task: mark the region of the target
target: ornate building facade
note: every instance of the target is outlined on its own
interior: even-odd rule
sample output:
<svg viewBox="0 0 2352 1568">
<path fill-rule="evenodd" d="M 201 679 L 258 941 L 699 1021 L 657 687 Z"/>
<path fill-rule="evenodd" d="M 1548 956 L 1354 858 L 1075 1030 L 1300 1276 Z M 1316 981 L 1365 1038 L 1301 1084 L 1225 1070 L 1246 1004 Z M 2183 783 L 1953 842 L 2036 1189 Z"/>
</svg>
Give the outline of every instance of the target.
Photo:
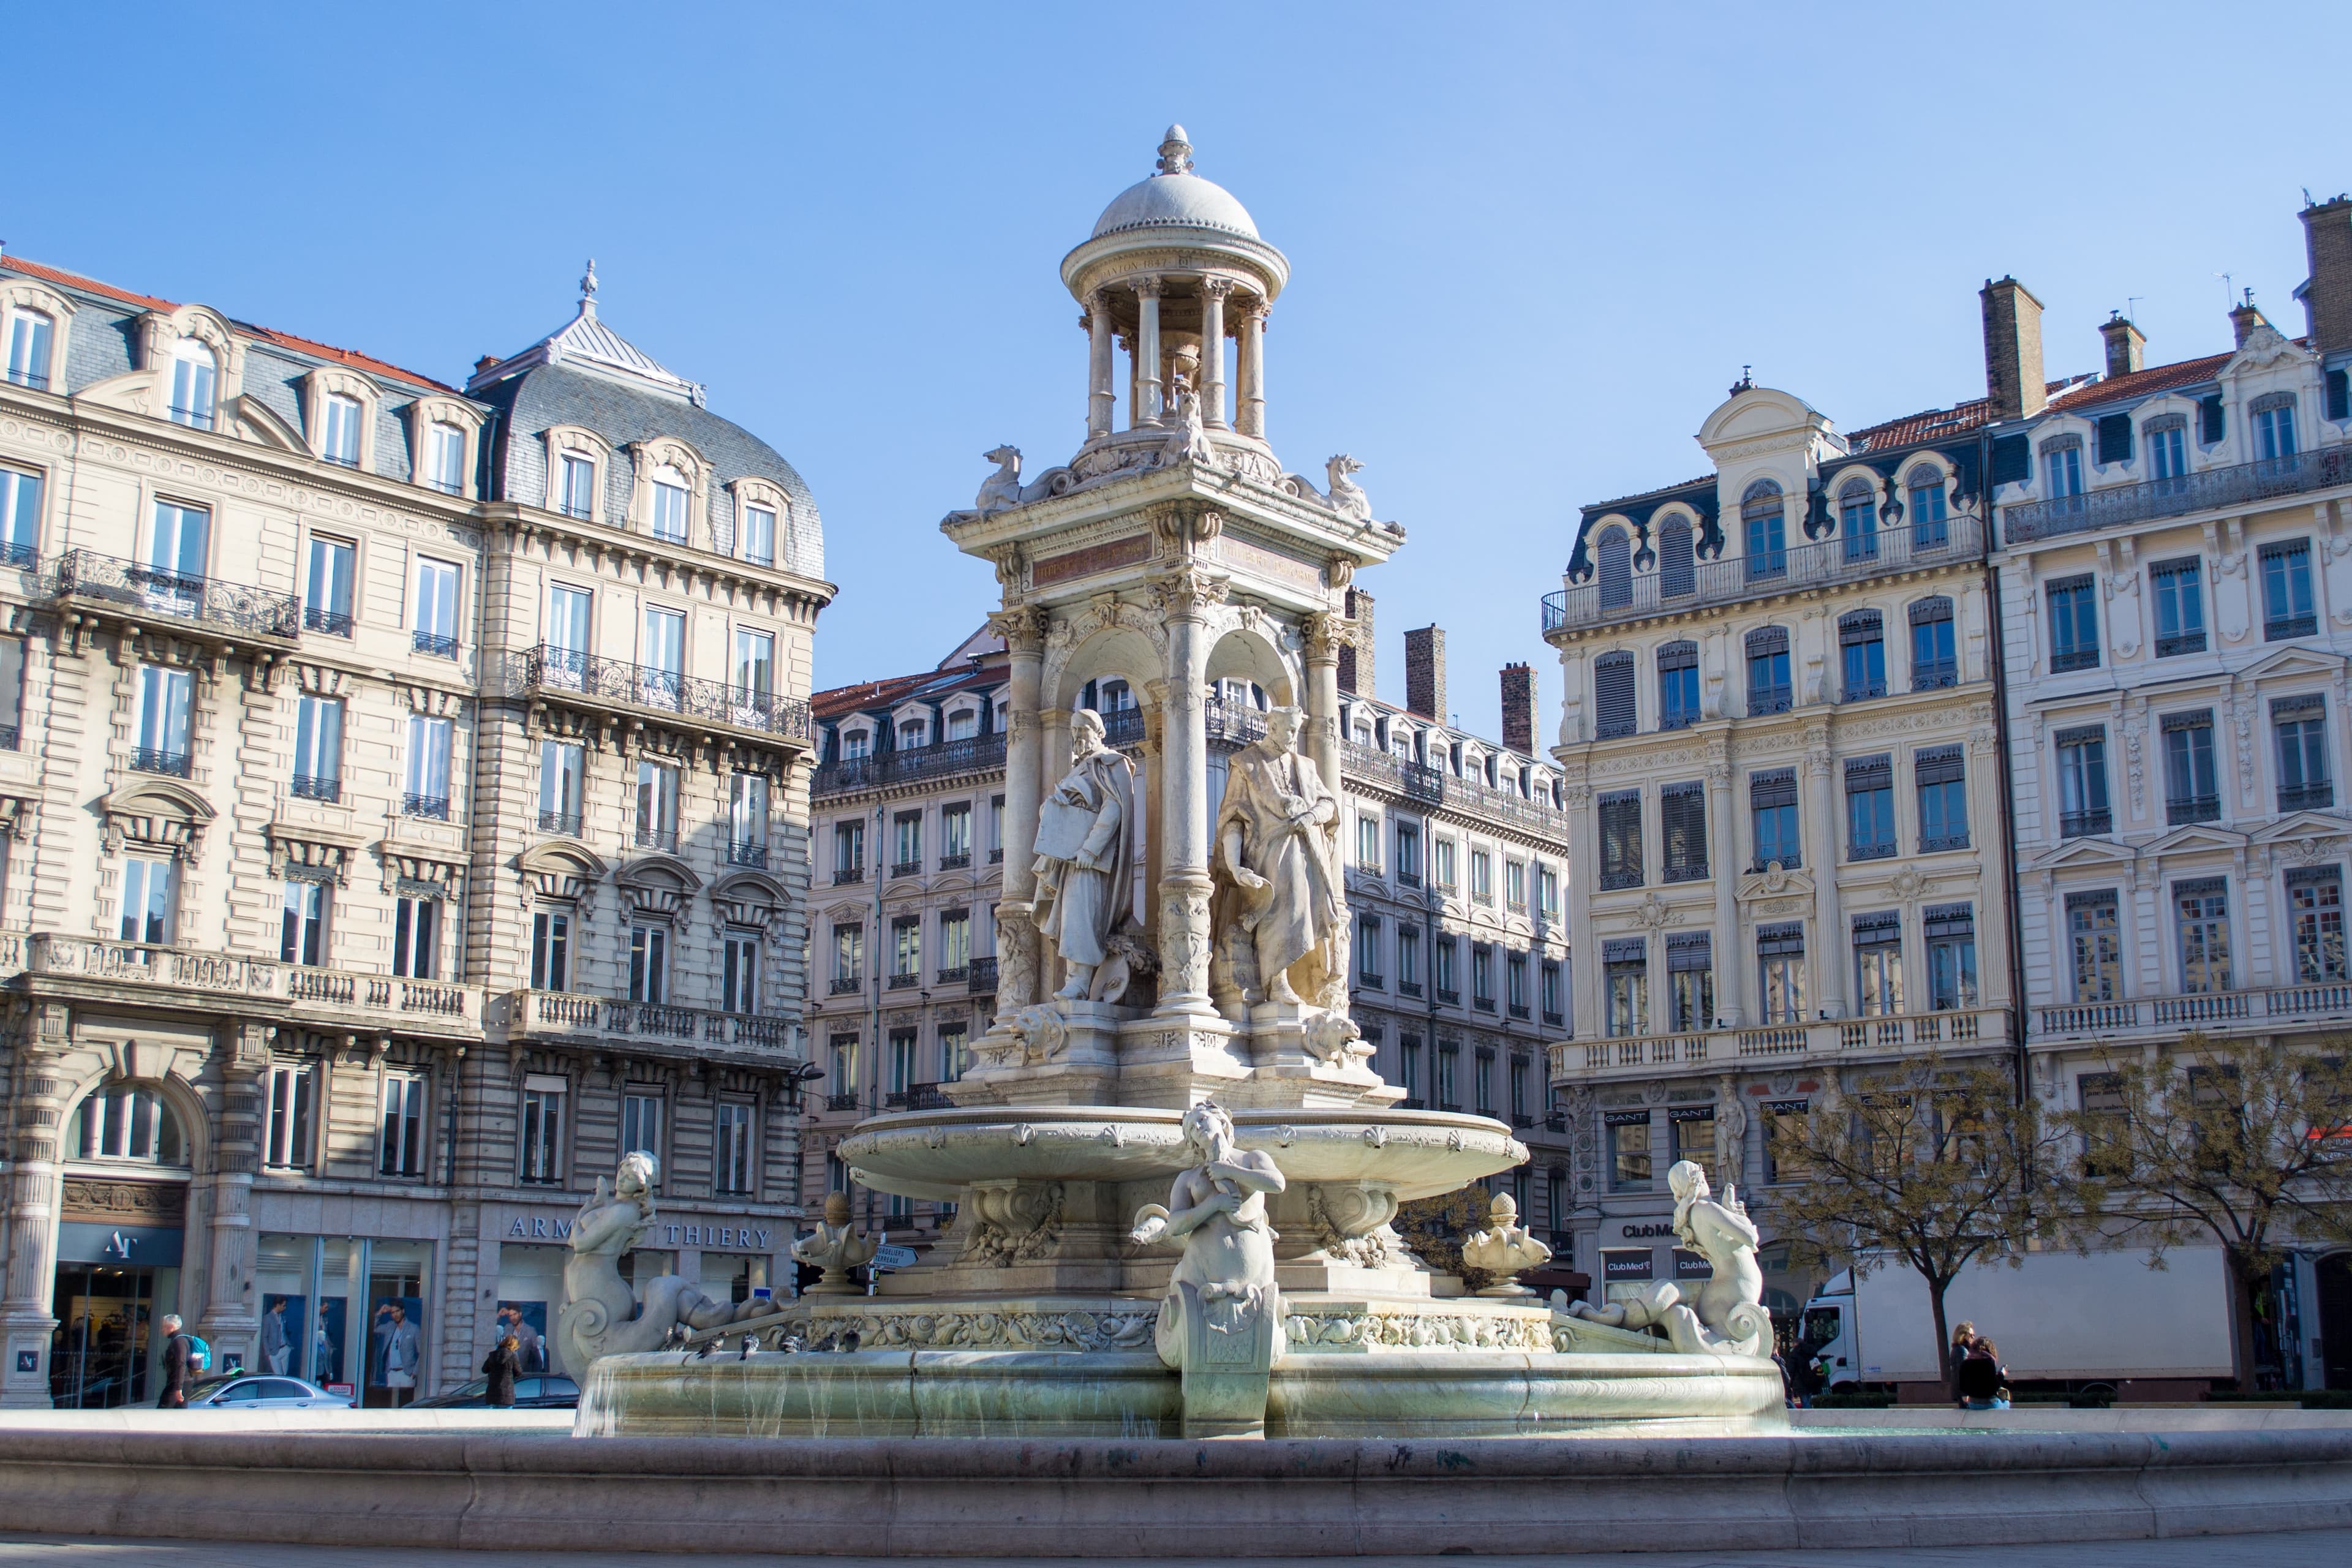
<svg viewBox="0 0 2352 1568">
<path fill-rule="evenodd" d="M 509 1312 L 543 1336 L 562 1309 L 563 1238 L 582 1194 L 629 1148 L 661 1157 L 669 1266 L 738 1292 L 766 1284 L 797 1214 L 810 648 L 816 614 L 830 598 L 814 502 L 789 464 L 597 318 L 593 267 L 575 319 L 517 355 L 482 361 L 462 390 L 366 356 L 10 258 L 0 264 L 0 524 L 5 531 L 0 958 L 15 1004 L 1 1092 L 9 1105 L 0 1400 L 15 1405 L 152 1400 L 153 1323 L 176 1310 L 227 1365 L 277 1368 L 393 1404 L 467 1377 Z"/>
</svg>

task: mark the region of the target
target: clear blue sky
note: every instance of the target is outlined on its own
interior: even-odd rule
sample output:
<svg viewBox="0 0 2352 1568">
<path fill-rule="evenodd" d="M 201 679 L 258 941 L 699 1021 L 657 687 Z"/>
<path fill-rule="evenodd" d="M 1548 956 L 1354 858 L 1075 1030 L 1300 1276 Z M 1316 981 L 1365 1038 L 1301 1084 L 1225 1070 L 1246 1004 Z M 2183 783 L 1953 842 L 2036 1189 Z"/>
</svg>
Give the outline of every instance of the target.
<svg viewBox="0 0 2352 1568">
<path fill-rule="evenodd" d="M 2044 300 L 2051 374 L 2097 367 L 2096 323 L 2132 297 L 2156 362 L 2225 348 L 2223 271 L 2297 333 L 2301 194 L 2352 187 L 2352 137 L 2325 73 L 2352 44 L 2352 6 L 2302 5 L 1423 6 L 857 6 L 421 4 L 393 6 L 18 5 L 10 24 L 16 154 L 0 186 L 0 232 L 12 252 L 372 353 L 451 381 L 567 320 L 583 258 L 598 258 L 604 318 L 792 458 L 819 498 L 839 598 L 819 625 L 821 685 L 929 666 L 993 605 L 991 573 L 947 546 L 936 521 L 972 499 L 992 445 L 1021 445 L 1033 472 L 1063 459 L 1083 434 L 1084 341 L 1055 267 L 1113 195 L 1146 173 L 1169 120 L 1189 127 L 1200 173 L 1231 188 L 1295 268 L 1268 336 L 1269 436 L 1295 471 L 1349 451 L 1378 511 L 1408 526 L 1407 550 L 1361 583 L 1380 598 L 1380 694 L 1402 700 L 1403 629 L 1435 620 L 1448 628 L 1452 708 L 1491 734 L 1502 662 L 1535 662 L 1547 734 L 1557 712 L 1557 667 L 1537 634 L 1538 596 L 1559 584 L 1578 504 L 1704 472 L 1692 434 L 1745 363 L 1851 427 L 1982 391 L 1977 288 L 2011 270 Z"/>
</svg>

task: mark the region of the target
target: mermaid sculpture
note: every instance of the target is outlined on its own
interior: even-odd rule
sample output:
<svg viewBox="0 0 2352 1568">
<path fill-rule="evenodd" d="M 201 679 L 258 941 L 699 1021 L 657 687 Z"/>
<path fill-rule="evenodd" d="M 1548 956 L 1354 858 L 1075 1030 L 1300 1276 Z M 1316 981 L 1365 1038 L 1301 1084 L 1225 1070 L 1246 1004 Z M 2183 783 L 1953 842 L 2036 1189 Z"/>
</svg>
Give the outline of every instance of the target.
<svg viewBox="0 0 2352 1568">
<path fill-rule="evenodd" d="M 618 1258 L 641 1243 L 656 1215 L 650 1190 L 659 1173 L 652 1155 L 633 1152 L 621 1161 L 609 1194 L 603 1177 L 578 1213 L 570 1239 L 572 1253 L 564 1268 L 567 1302 L 558 1318 L 557 1332 L 573 1376 L 582 1376 L 598 1356 L 658 1350 L 680 1323 L 698 1331 L 770 1312 L 772 1303 L 756 1299 L 738 1304 L 712 1300 L 678 1276 L 665 1275 L 645 1282 L 642 1303 L 618 1271 Z"/>
<path fill-rule="evenodd" d="M 1611 1327 L 1663 1330 L 1677 1352 L 1749 1356 L 1769 1355 L 1771 1344 L 1770 1316 L 1761 1305 L 1762 1274 L 1756 1256 L 1759 1234 L 1731 1186 L 1719 1201 L 1713 1197 L 1704 1167 L 1684 1160 L 1668 1170 L 1668 1184 L 1676 1200 L 1673 1224 L 1677 1238 L 1711 1263 L 1711 1278 L 1698 1288 L 1695 1300 L 1686 1304 L 1681 1285 L 1663 1281 L 1638 1296 L 1599 1310 L 1580 1301 L 1569 1305 L 1568 1314 Z"/>
</svg>

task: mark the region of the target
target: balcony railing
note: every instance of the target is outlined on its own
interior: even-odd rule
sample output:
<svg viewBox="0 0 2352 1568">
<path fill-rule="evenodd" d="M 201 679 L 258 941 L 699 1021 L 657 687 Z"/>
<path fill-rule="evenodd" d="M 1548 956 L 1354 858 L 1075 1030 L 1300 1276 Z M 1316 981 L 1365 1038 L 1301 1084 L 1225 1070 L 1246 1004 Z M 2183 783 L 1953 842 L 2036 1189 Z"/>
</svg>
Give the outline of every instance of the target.
<svg viewBox="0 0 2352 1568">
<path fill-rule="evenodd" d="M 805 742 L 812 733 L 809 704 L 803 700 L 544 645 L 505 660 L 504 689 L 509 698 L 532 693 L 576 696 L 597 703 L 716 722 Z"/>
<path fill-rule="evenodd" d="M 2221 816 L 2221 804 L 2218 793 L 2195 795 L 2168 797 L 2166 803 L 2168 826 L 2179 826 L 2219 820 Z"/>
<path fill-rule="evenodd" d="M 970 964 L 942 965 L 935 973 L 935 983 L 941 985 L 950 985 L 965 984 L 969 973 Z"/>
<path fill-rule="evenodd" d="M 1598 580 L 1570 586 L 1543 597 L 1543 629 L 1547 634 L 1574 626 L 1592 626 L 1881 576 L 1932 565 L 1973 560 L 1981 553 L 1982 528 L 1977 518 L 1961 514 L 1937 523 L 1882 529 L 1862 541 L 1835 537 L 1759 554 L 1697 563 L 1690 578 L 1678 580 L 1679 593 L 1667 594 L 1664 572 L 1644 573 L 1605 595 Z"/>
<path fill-rule="evenodd" d="M 864 983 L 861 975 L 835 976 L 830 983 L 830 994 L 835 995 L 857 994 L 864 989 Z"/>
<path fill-rule="evenodd" d="M 415 793 L 404 793 L 403 799 L 403 815 L 411 817 L 442 821 L 448 821 L 450 805 L 448 795 Z"/>
<path fill-rule="evenodd" d="M 339 775 L 297 774 L 292 775 L 290 786 L 292 795 L 297 797 L 328 803 L 340 802 L 341 785 Z"/>
<path fill-rule="evenodd" d="M 1144 713 L 1139 707 L 1127 707 L 1113 710 L 1099 715 L 1104 723 L 1107 741 L 1114 746 L 1141 741 L 1145 735 Z"/>
<path fill-rule="evenodd" d="M 1374 990 L 1385 990 L 1384 977 L 1377 973 L 1366 972 L 1360 972 L 1356 984 L 1360 988 Z"/>
<path fill-rule="evenodd" d="M 2151 1029 L 2165 1037 L 2188 1029 L 2268 1020 L 2333 1023 L 2352 1017 L 2352 981 L 2326 981 L 2273 988 L 2190 994 L 2108 1002 L 2067 1004 L 2033 1008 L 2032 1026 L 2035 1036 L 2108 1037 Z"/>
<path fill-rule="evenodd" d="M 2292 786 L 2283 785 L 2277 790 L 2278 810 L 2282 814 L 2294 811 L 2330 809 L 2333 803 L 2332 781 L 2321 782 Z"/>
<path fill-rule="evenodd" d="M 943 1110 L 954 1108 L 954 1102 L 943 1093 L 937 1083 L 912 1083 L 902 1090 L 891 1091 L 885 1096 L 885 1110 Z"/>
<path fill-rule="evenodd" d="M 1559 1042 L 1548 1047 L 1549 1077 L 1556 1083 L 1594 1077 L 1650 1075 L 1664 1068 L 1808 1058 L 1827 1058 L 1866 1052 L 1933 1050 L 2005 1042 L 2009 1015 L 2002 1009 L 1979 1008 L 1920 1013 L 1898 1016 L 1757 1026 L 1668 1035 Z"/>
<path fill-rule="evenodd" d="M 169 750 L 138 745 L 132 749 L 131 765 L 133 771 L 186 778 L 191 776 L 191 754 L 184 750 Z"/>
<path fill-rule="evenodd" d="M 943 854 L 939 858 L 938 869 L 941 871 L 968 868 L 971 863 L 971 854 L 967 851 L 956 853 Z"/>
<path fill-rule="evenodd" d="M 353 618 L 350 612 L 329 609 L 314 606 L 306 606 L 303 611 L 303 626 L 306 630 L 317 631 L 347 638 L 352 635 Z"/>
<path fill-rule="evenodd" d="M 1249 744 L 1265 734 L 1265 713 L 1246 703 L 1228 701 L 1221 696 L 1207 697 L 1204 705 L 1204 728 L 1207 740 L 1238 745 Z"/>
<path fill-rule="evenodd" d="M 0 750 L 11 752 L 19 751 L 21 744 L 21 732 L 19 724 L 0 725 Z"/>
<path fill-rule="evenodd" d="M 39 931 L 23 939 L 25 968 L 36 974 L 76 977 L 286 1003 L 299 1010 L 323 1010 L 405 1021 L 408 1027 L 479 1029 L 480 988 L 438 982 L 289 964 L 271 960 L 167 945 L 110 941 Z"/>
<path fill-rule="evenodd" d="M 968 994 L 993 994 L 998 984 L 998 959 L 993 956 L 974 959 L 970 966 L 967 981 Z"/>
<path fill-rule="evenodd" d="M 2112 526 L 2184 515 L 2207 510 L 2232 507 L 2352 483 L 2352 447 L 2336 446 L 2280 458 L 2209 469 L 2187 475 L 2092 490 L 2084 494 L 2002 507 L 2000 517 L 2004 538 L 2012 544 L 2090 531 Z"/>
<path fill-rule="evenodd" d="M 890 973 L 887 978 L 887 989 L 894 990 L 914 988 L 919 984 L 920 976 L 918 972 L 902 972 Z"/>
<path fill-rule="evenodd" d="M 660 1040 L 773 1052 L 787 1052 L 793 1042 L 793 1022 L 784 1018 L 632 1001 L 563 992 L 528 990 L 514 993 L 513 1020 L 519 1034 L 533 1037 L 593 1037 L 612 1040 Z"/>
<path fill-rule="evenodd" d="M 1445 1005 L 1458 1005 L 1460 1001 L 1458 989 L 1438 986 L 1435 991 L 1435 998 L 1439 1004 Z"/>
<path fill-rule="evenodd" d="M 922 862 L 919 859 L 895 861 L 892 865 L 889 875 L 892 879 L 909 877 L 920 875 L 923 868 Z"/>
<path fill-rule="evenodd" d="M 729 864 L 759 869 L 766 869 L 769 859 L 769 847 L 764 843 L 730 840 L 727 857 Z"/>
<path fill-rule="evenodd" d="M 2062 837 L 2104 835 L 2112 830 L 2112 816 L 2108 808 L 2062 813 Z"/>
<path fill-rule="evenodd" d="M 836 868 L 833 875 L 834 886 L 850 885 L 863 882 L 866 875 L 865 868 L 862 863 L 855 866 Z"/>
<path fill-rule="evenodd" d="M 581 813 L 542 810 L 538 815 L 538 828 L 540 832 L 579 837 L 583 828 L 583 818 Z"/>
<path fill-rule="evenodd" d="M 196 576 L 75 549 L 58 558 L 55 591 L 58 596 L 109 604 L 134 616 L 156 616 L 224 627 L 235 631 L 289 638 L 299 637 L 302 622 L 300 604 L 293 595 Z"/>
<path fill-rule="evenodd" d="M 940 742 L 933 745 L 839 760 L 824 764 L 817 770 L 811 788 L 818 795 L 977 771 L 1000 769 L 1004 763 L 1005 737 L 1002 732 Z"/>
<path fill-rule="evenodd" d="M 1565 1016 L 1559 1010 L 1548 1008 L 1541 1013 L 1541 1021 L 1545 1026 L 1556 1027 L 1563 1026 Z"/>
<path fill-rule="evenodd" d="M 1508 1016 L 1514 1019 L 1526 1020 L 1531 1016 L 1527 1005 L 1520 1003 L 1512 1003 L 1507 1005 Z"/>
<path fill-rule="evenodd" d="M 421 629 L 413 632 L 412 645 L 415 651 L 432 657 L 456 659 L 459 653 L 459 641 L 454 635 L 445 634 Z"/>
<path fill-rule="evenodd" d="M 635 847 L 673 854 L 677 852 L 679 840 L 677 829 L 639 825 L 633 835 Z"/>
<path fill-rule="evenodd" d="M 830 1111 L 853 1110 L 859 1109 L 860 1096 L 856 1090 L 829 1093 L 825 1098 L 825 1109 Z"/>
</svg>

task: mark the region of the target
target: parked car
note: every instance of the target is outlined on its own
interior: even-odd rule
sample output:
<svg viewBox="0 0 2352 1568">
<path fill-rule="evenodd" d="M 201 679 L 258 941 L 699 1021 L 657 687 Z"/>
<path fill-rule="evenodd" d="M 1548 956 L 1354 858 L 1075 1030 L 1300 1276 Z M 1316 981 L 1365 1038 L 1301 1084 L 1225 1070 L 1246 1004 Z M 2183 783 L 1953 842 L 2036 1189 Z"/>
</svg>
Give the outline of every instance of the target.
<svg viewBox="0 0 2352 1568">
<path fill-rule="evenodd" d="M 190 1408 L 255 1409 L 347 1409 L 355 1403 L 350 1396 L 332 1393 L 300 1379 L 278 1375 L 234 1373 L 205 1378 L 187 1386 L 186 1405 Z"/>
<path fill-rule="evenodd" d="M 579 1385 L 572 1378 L 554 1375 L 530 1375 L 516 1379 L 514 1409 L 576 1409 L 580 1394 Z M 487 1378 L 477 1378 L 450 1392 L 414 1402 L 410 1408 L 467 1409 L 488 1408 Z"/>
</svg>

